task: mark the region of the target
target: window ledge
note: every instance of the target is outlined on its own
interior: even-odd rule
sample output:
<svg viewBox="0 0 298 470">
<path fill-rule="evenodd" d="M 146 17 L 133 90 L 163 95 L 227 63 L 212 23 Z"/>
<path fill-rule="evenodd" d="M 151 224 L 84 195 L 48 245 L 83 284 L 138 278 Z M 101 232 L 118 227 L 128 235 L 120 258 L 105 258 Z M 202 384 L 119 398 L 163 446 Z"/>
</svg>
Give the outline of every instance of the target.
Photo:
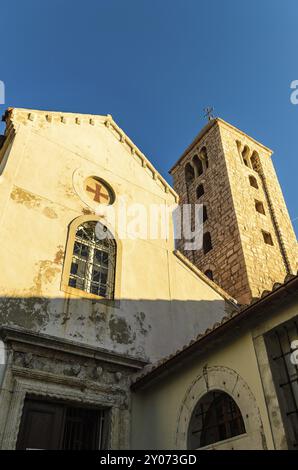
<svg viewBox="0 0 298 470">
<path fill-rule="evenodd" d="M 249 437 L 247 433 L 243 433 L 243 434 L 238 435 L 224 440 L 218 441 L 203 447 L 201 447 L 195 450 L 210 450 L 215 449 L 215 448 L 219 450 L 222 448 L 230 447 L 229 444 L 231 444 L 235 442 Z M 237 445 L 235 450 L 237 450 Z"/>
<path fill-rule="evenodd" d="M 81 299 L 92 300 L 106 305 L 111 307 L 120 308 L 120 300 L 118 299 L 108 299 L 104 297 L 90 293 L 70 286 L 65 284 L 61 284 L 61 291 L 62 291 L 73 296 Z"/>
</svg>

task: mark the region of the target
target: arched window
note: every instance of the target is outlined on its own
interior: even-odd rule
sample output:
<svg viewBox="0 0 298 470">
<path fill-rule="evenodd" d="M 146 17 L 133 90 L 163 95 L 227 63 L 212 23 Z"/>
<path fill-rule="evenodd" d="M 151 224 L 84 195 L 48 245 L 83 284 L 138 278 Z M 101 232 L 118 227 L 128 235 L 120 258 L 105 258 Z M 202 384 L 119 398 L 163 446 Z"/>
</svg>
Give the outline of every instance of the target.
<svg viewBox="0 0 298 470">
<path fill-rule="evenodd" d="M 265 211 L 263 203 L 261 201 L 255 200 L 255 208 L 258 213 L 265 215 Z"/>
<path fill-rule="evenodd" d="M 187 163 L 185 167 L 185 179 L 186 183 L 190 183 L 194 180 L 195 176 L 195 174 L 193 166 L 189 163 Z"/>
<path fill-rule="evenodd" d="M 254 151 L 251 157 L 251 165 L 253 169 L 253 170 L 259 173 L 261 169 L 261 166 L 259 156 L 257 152 L 255 151 Z"/>
<path fill-rule="evenodd" d="M 208 168 L 209 164 L 207 149 L 204 145 L 200 151 L 200 156 L 202 161 L 204 161 L 206 169 Z"/>
<path fill-rule="evenodd" d="M 241 155 L 242 155 L 242 159 L 244 164 L 248 167 L 250 167 L 249 156 L 250 151 L 248 146 L 246 145 L 245 145 Z"/>
<path fill-rule="evenodd" d="M 203 184 L 200 184 L 197 188 L 197 198 L 199 199 L 204 193 L 204 189 Z"/>
<path fill-rule="evenodd" d="M 195 407 L 191 417 L 188 432 L 188 449 L 193 450 L 240 435 L 245 433 L 245 425 L 239 408 L 231 396 L 224 392 L 215 390 L 217 391 L 210 391 L 201 398 Z"/>
<path fill-rule="evenodd" d="M 199 155 L 195 155 L 193 158 L 193 163 L 195 170 L 195 176 L 197 177 L 203 174 L 203 165 L 201 159 L 197 156 Z"/>
<path fill-rule="evenodd" d="M 203 234 L 203 250 L 204 254 L 208 253 L 212 248 L 212 245 L 211 236 L 209 232 L 207 232 Z"/>
<path fill-rule="evenodd" d="M 104 225 L 96 221 L 88 221 L 81 224 L 77 229 L 74 244 L 68 286 L 109 299 L 113 298 L 114 292 L 116 252 L 116 243 L 111 234 Z"/>
<path fill-rule="evenodd" d="M 206 270 L 204 274 L 211 280 L 213 281 L 213 274 L 212 270 L 208 269 L 209 270 Z"/>
<path fill-rule="evenodd" d="M 255 188 L 258 189 L 258 183 L 255 177 L 251 175 L 250 174 L 249 179 L 250 185 Z"/>
</svg>

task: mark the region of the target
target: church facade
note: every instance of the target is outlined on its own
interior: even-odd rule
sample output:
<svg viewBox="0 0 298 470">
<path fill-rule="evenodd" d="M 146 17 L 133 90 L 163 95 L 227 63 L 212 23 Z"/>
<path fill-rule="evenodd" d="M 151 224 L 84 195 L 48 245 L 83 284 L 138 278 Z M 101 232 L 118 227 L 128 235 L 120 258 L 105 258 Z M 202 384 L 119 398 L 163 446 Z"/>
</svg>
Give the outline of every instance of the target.
<svg viewBox="0 0 298 470">
<path fill-rule="evenodd" d="M 0 151 L 0 256 L 1 262 L 0 333 L 3 360 L 0 370 L 0 448 L 7 449 L 199 448 L 220 442 L 229 447 L 239 446 L 250 448 L 289 448 L 297 441 L 297 393 L 293 369 L 272 372 L 275 380 L 270 381 L 272 367 L 268 353 L 269 343 L 275 352 L 277 345 L 269 338 L 272 328 L 289 321 L 289 340 L 284 346 L 288 363 L 295 335 L 297 295 L 293 285 L 297 268 L 297 243 L 270 158 L 270 150 L 218 118 L 207 124 L 172 170 L 175 191 L 110 116 L 99 116 L 20 109 L 14 108 L 5 113 L 6 128 Z M 165 217 L 178 205 L 197 203 L 203 204 L 203 246 L 201 250 L 184 252 L 182 239 L 176 247 L 171 218 Z M 284 419 L 291 410 L 282 409 L 277 375 L 290 374 L 286 388 L 293 400 L 291 423 Z M 270 318 L 262 313 L 262 302 L 250 303 L 254 297 L 260 297 L 265 289 L 269 300 L 280 291 L 290 293 L 287 300 L 281 295 Z M 197 405 L 202 398 L 215 434 L 208 429 L 194 437 L 189 430 L 198 426 Z M 222 438 L 215 423 L 214 402 L 226 416 Z M 155 217 L 150 238 L 140 221 L 153 212 Z M 221 332 L 213 343 L 219 349 L 213 351 L 206 331 L 213 335 L 224 327 L 227 331 L 222 342 Z M 163 235 L 153 229 L 164 222 L 167 229 Z M 203 360 L 200 340 L 209 343 Z M 252 323 L 250 312 L 253 305 L 259 310 Z M 186 346 L 199 343 L 191 354 Z M 265 382 L 271 384 L 271 390 L 261 387 Z M 250 364 L 245 369 L 245 357 L 250 357 Z M 169 374 L 164 378 L 163 368 L 169 368 Z"/>
</svg>

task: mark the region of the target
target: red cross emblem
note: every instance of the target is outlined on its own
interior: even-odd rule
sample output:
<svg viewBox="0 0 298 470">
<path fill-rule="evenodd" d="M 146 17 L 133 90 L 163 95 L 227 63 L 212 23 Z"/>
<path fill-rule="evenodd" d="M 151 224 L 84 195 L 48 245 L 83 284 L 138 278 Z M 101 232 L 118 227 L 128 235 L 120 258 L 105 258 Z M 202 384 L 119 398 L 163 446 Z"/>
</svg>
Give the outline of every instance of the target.
<svg viewBox="0 0 298 470">
<path fill-rule="evenodd" d="M 90 197 L 92 198 L 94 202 L 101 203 L 108 203 L 110 199 L 109 193 L 105 187 L 104 186 L 104 185 L 97 181 L 93 178 L 88 178 L 86 182 L 86 191 L 90 193 Z"/>
</svg>

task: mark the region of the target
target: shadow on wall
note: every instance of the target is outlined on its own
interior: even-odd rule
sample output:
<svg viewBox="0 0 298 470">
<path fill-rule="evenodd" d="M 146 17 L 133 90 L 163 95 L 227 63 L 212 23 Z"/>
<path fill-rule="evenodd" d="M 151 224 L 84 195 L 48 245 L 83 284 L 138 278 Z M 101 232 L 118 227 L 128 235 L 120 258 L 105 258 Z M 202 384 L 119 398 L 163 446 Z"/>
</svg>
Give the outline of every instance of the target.
<svg viewBox="0 0 298 470">
<path fill-rule="evenodd" d="M 0 326 L 15 326 L 23 328 L 28 331 L 38 332 L 92 346 L 150 361 L 154 361 L 174 352 L 185 345 L 190 341 L 237 308 L 231 303 L 223 300 L 201 300 L 197 301 L 163 300 L 124 299 L 111 301 L 81 298 L 76 299 L 62 298 L 32 297 L 1 297 L 0 302 Z"/>
</svg>

